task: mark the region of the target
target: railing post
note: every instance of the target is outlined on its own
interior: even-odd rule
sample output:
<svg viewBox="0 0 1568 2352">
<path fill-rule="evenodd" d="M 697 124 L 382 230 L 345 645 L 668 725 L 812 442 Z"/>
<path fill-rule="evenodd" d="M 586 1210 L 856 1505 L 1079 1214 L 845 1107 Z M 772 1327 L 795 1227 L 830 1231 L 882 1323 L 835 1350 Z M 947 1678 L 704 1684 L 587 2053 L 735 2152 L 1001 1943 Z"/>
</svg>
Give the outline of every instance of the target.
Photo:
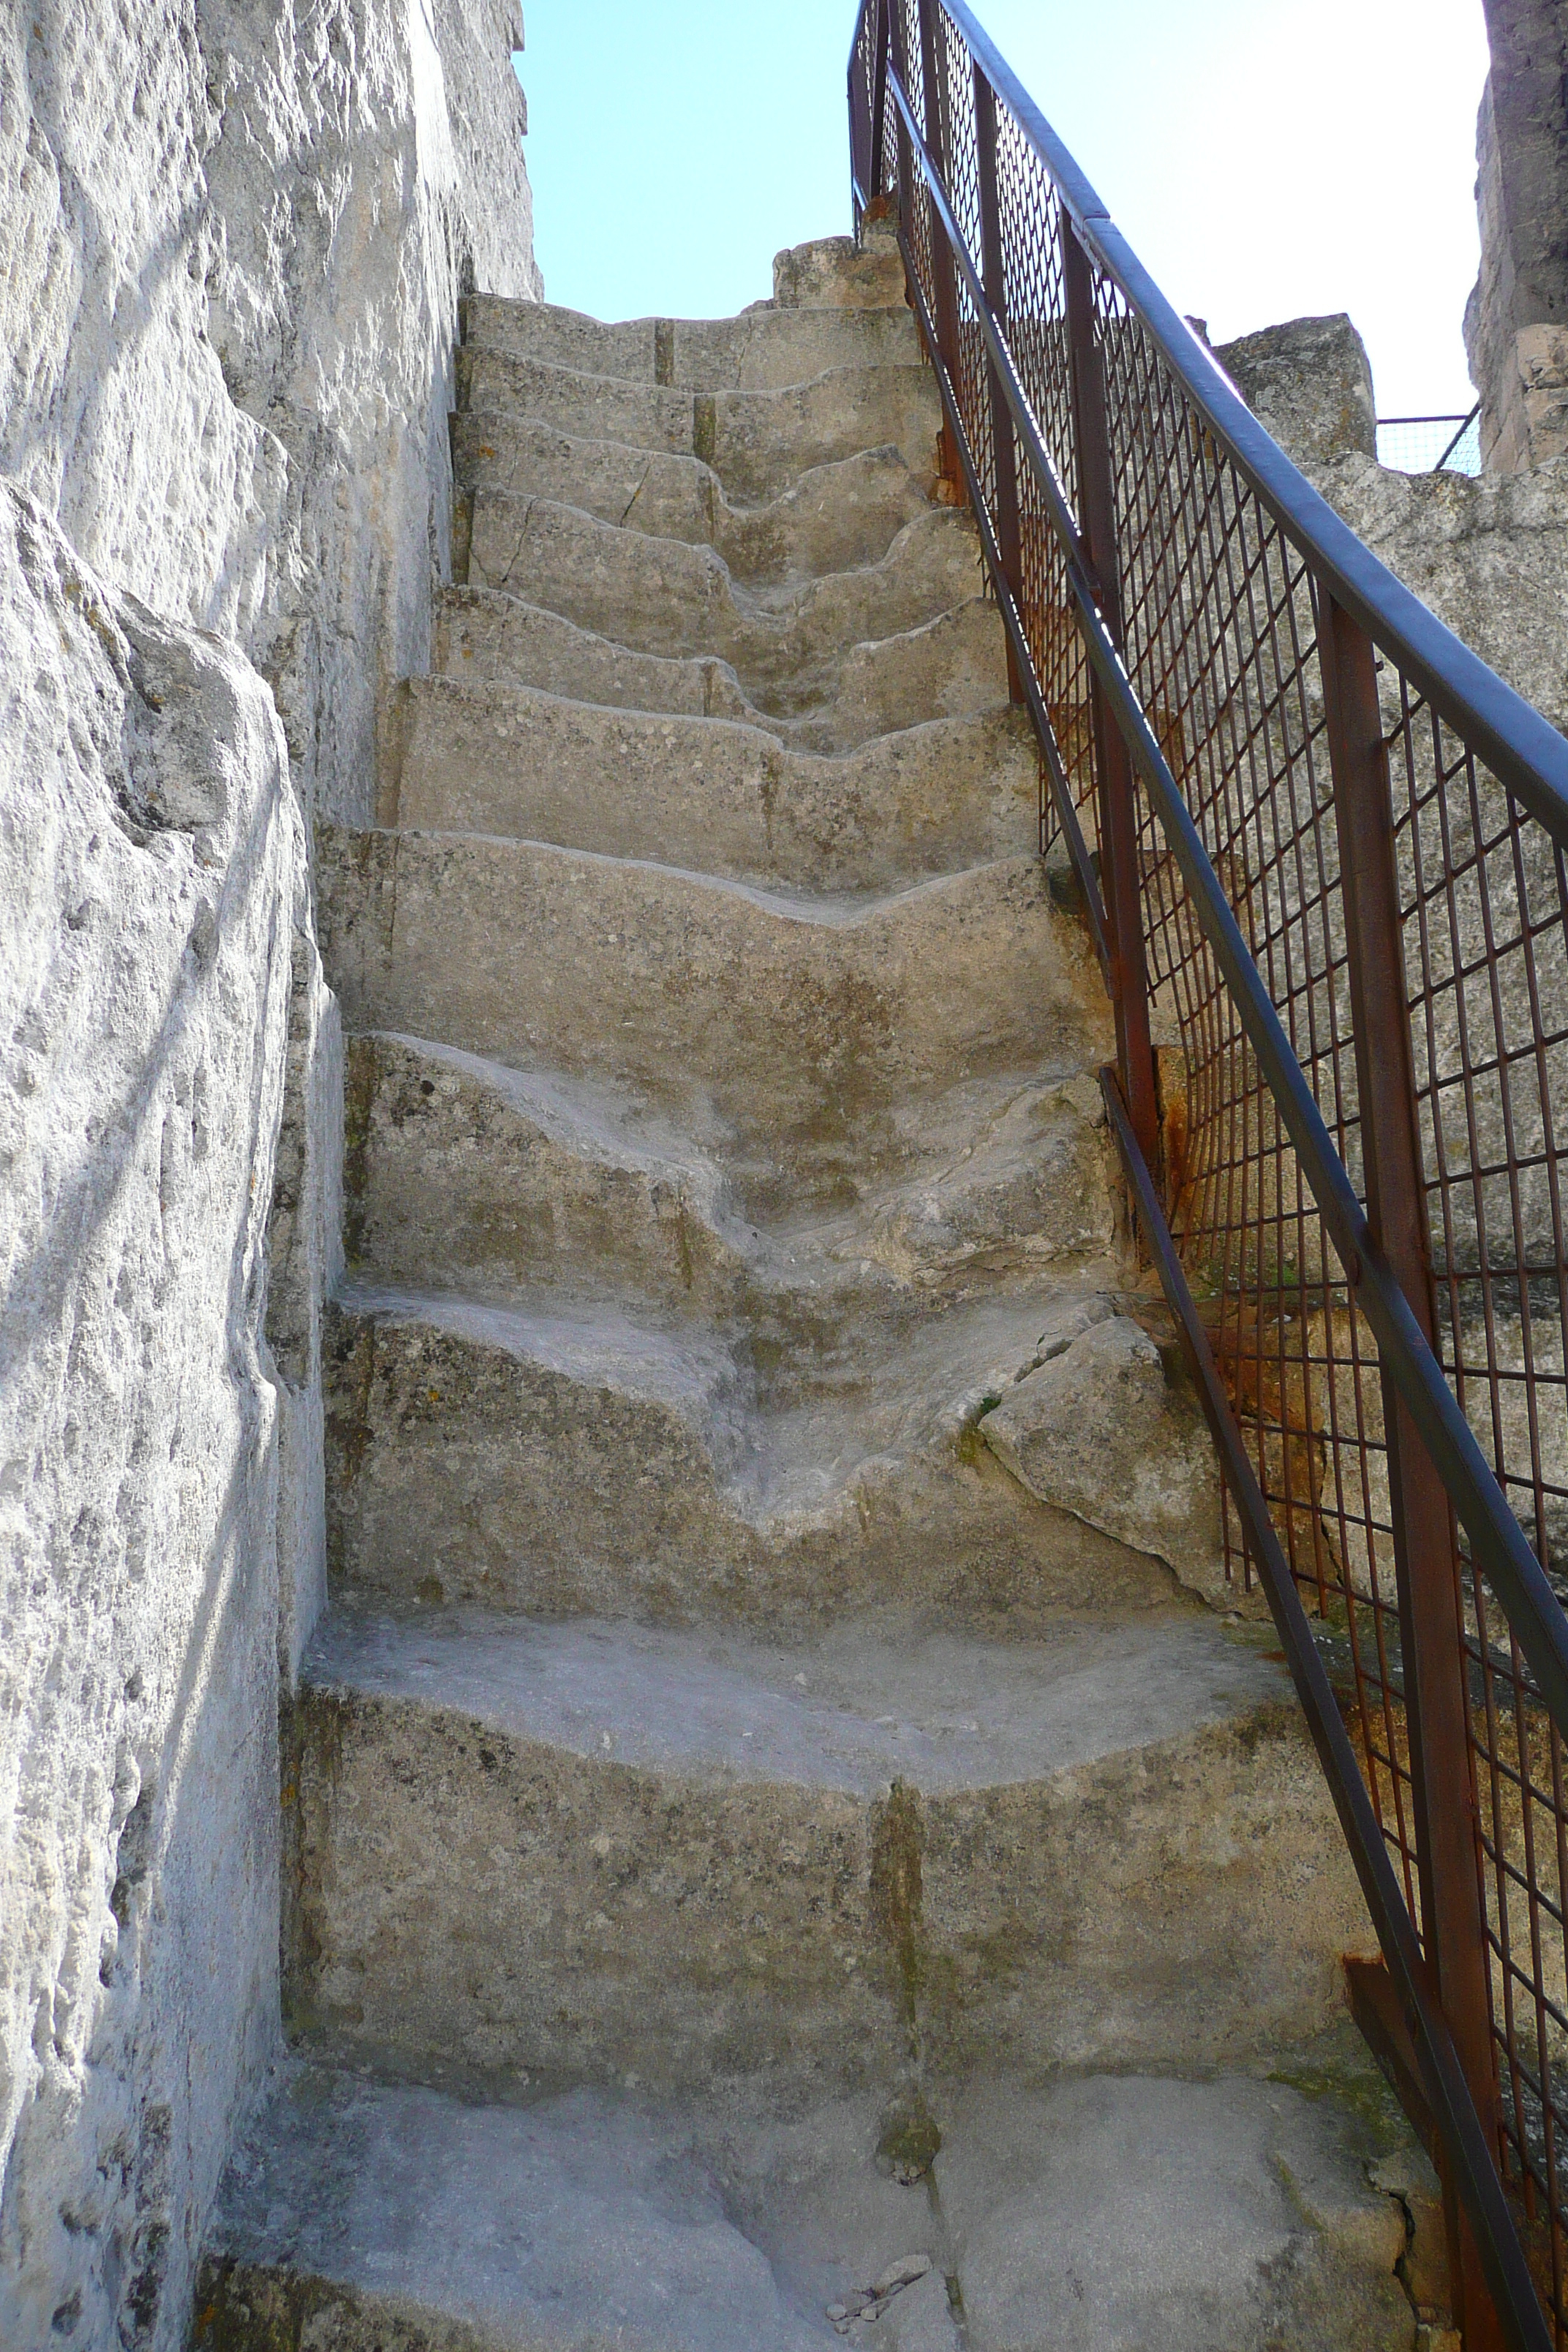
<svg viewBox="0 0 1568 2352">
<path fill-rule="evenodd" d="M 1119 1069 L 1132 1129 L 1147 1166 L 1156 1172 L 1159 1119 L 1150 1024 L 1133 772 L 1127 748 L 1095 678 L 1091 686 L 1093 733 L 1100 814 L 1102 888 L 1108 919 Z M 1096 336 L 1089 264 L 1064 207 L 1061 232 L 1079 488 L 1079 521 L 1087 558 L 1099 583 L 1100 611 L 1108 632 L 1119 648 L 1123 645 L 1115 512 L 1102 362 Z"/>
<path fill-rule="evenodd" d="M 938 19 L 941 0 L 917 0 L 921 49 L 922 110 L 925 143 L 945 186 L 949 171 L 945 42 L 941 38 Z M 957 396 L 960 390 L 958 317 L 954 263 L 937 208 L 928 191 L 927 212 L 932 277 L 932 309 L 941 361 Z M 943 471 L 962 499 L 963 478 L 956 455 L 943 433 Z"/>
<path fill-rule="evenodd" d="M 910 133 L 901 110 L 895 108 L 899 184 L 898 200 L 906 236 L 912 237 L 912 212 L 915 184 Z M 889 16 L 889 45 L 891 68 L 907 94 L 909 90 L 908 0 L 886 0 Z"/>
<path fill-rule="evenodd" d="M 973 63 L 973 111 L 982 236 L 982 274 L 987 305 L 999 329 L 1006 331 L 1005 278 L 997 177 L 996 109 L 994 92 L 977 58 Z M 996 537 L 1003 573 L 1022 618 L 1022 567 L 1013 420 L 994 362 L 987 356 L 994 459 Z M 1016 651 L 1009 634 L 1007 654 L 1010 696 L 1015 704 L 1024 699 Z"/>
<path fill-rule="evenodd" d="M 1384 1369 L 1382 1386 L 1425 1953 L 1437 2001 L 1447 2021 L 1482 2123 L 1496 2150 L 1498 2111 L 1458 1559 L 1453 1510 L 1445 1486 Z M 1368 1224 L 1430 1344 L 1437 1335 L 1405 963 L 1390 781 L 1372 641 L 1320 582 L 1317 592 L 1318 628 L 1345 923 Z M 1503 2340 L 1468 2221 L 1449 2180 L 1444 2180 L 1455 2313 L 1468 2352 L 1500 2352 Z"/>
<path fill-rule="evenodd" d="M 881 183 L 885 138 L 887 94 L 887 77 L 889 46 L 889 10 L 894 0 L 875 0 L 874 27 L 871 69 L 871 105 L 870 150 L 866 191 L 868 203 L 882 194 Z"/>
</svg>

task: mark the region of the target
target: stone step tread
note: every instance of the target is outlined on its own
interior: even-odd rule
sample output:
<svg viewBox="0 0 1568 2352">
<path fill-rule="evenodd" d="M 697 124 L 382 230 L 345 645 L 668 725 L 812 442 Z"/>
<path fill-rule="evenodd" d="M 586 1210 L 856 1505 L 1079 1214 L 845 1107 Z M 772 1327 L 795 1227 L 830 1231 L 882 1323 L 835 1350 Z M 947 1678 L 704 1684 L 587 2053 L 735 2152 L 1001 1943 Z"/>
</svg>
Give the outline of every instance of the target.
<svg viewBox="0 0 1568 2352">
<path fill-rule="evenodd" d="M 1005 710 L 926 721 L 843 752 L 826 754 L 796 749 L 757 726 L 726 717 L 629 712 L 507 682 L 430 677 L 407 680 L 396 699 L 397 736 L 383 764 L 382 824 L 514 835 L 807 888 L 875 889 L 1034 848 L 1037 838 L 1037 756 L 1023 714 Z"/>
<path fill-rule="evenodd" d="M 916 352 L 878 362 L 852 362 L 827 365 L 786 385 L 721 386 L 711 392 L 687 385 L 665 385 L 630 375 L 521 352 L 479 336 L 466 340 L 458 348 L 460 356 L 470 361 L 499 362 L 549 381 L 563 393 L 581 385 L 580 411 L 591 415 L 595 396 L 609 393 L 646 395 L 660 415 L 690 415 L 694 402 L 709 400 L 753 406 L 757 415 L 767 415 L 763 404 L 786 402 L 797 394 L 841 379 L 847 383 L 880 375 L 900 375 L 930 386 L 934 399 L 934 378 Z M 636 413 L 620 408 L 616 414 Z"/>
<path fill-rule="evenodd" d="M 552 499 L 485 490 L 472 499 L 465 570 L 468 585 L 516 589 L 570 621 L 649 653 L 679 659 L 709 653 L 732 662 L 750 697 L 777 709 L 805 709 L 831 698 L 858 647 L 930 624 L 972 601 L 978 581 L 978 545 L 967 519 L 951 509 L 930 508 L 903 525 L 877 560 L 764 592 L 738 583 L 713 548 L 622 528 Z"/>
<path fill-rule="evenodd" d="M 731 530 L 743 551 L 771 524 L 785 524 L 815 506 L 868 497 L 889 508 L 902 500 L 911 516 L 929 503 L 891 441 L 810 467 L 758 506 L 738 506 L 726 496 L 720 476 L 700 457 L 676 457 L 611 437 L 484 409 L 465 409 L 454 418 L 454 455 L 465 487 L 487 487 L 490 467 L 532 470 L 536 481 L 499 480 L 494 487 L 536 497 L 552 497 L 636 530 L 657 530 L 643 511 L 647 503 L 680 520 L 667 536 L 714 540 Z M 550 479 L 581 484 L 581 498 L 547 486 Z"/>
<path fill-rule="evenodd" d="M 460 585 L 444 588 L 437 598 L 437 673 L 531 685 L 570 699 L 647 712 L 734 719 L 805 748 L 833 755 L 927 719 L 993 711 L 1007 704 L 1006 677 L 994 607 L 976 597 L 931 621 L 855 646 L 816 706 L 785 713 L 751 701 L 732 664 L 717 655 L 664 656 L 637 650 L 509 590 Z"/>
<path fill-rule="evenodd" d="M 461 345 L 457 355 L 458 410 L 491 411 L 669 455 L 699 457 L 712 466 L 732 500 L 744 504 L 764 501 L 810 467 L 847 457 L 868 448 L 896 443 L 911 471 L 928 479 L 934 474 L 941 408 L 931 372 L 919 362 L 832 367 L 780 390 L 678 390 L 524 357 L 482 341 Z"/>
<path fill-rule="evenodd" d="M 946 1298 L 1116 1287 L 1119 1213 L 1099 1090 L 1090 1078 L 962 1088 L 956 1104 L 924 1108 L 913 1165 L 850 1203 L 761 1227 L 737 1213 L 721 1160 L 623 1090 L 510 1066 L 400 1032 L 360 1032 L 349 1041 L 349 1091 L 354 1108 L 347 1178 L 348 1256 L 359 1278 L 515 1305 L 539 1294 L 645 1302 L 684 1328 L 694 1321 L 848 1358 L 864 1354 L 872 1332 L 910 1336 Z"/>
<path fill-rule="evenodd" d="M 338 1609 L 321 1626 L 300 1671 L 310 1689 L 470 1719 L 510 1738 L 689 1785 L 782 1784 L 868 1798 L 895 1781 L 932 1797 L 1037 1782 L 1290 1703 L 1284 1669 L 1209 1617 L 1174 1612 L 1088 1626 L 1069 1623 L 1051 1641 L 999 1643 L 910 1625 L 844 1622 L 810 1643 L 778 1644 L 737 1633 L 586 1622 L 539 1622 L 475 1612 L 444 1612 L 422 1621 Z"/>
<path fill-rule="evenodd" d="M 796 1635 L 593 1607 L 547 1615 L 472 1608 L 342 1608 L 308 1653 L 288 1735 L 297 1866 L 287 1949 L 292 2013 L 307 2027 L 422 2066 L 427 2053 L 467 2065 L 690 2085 L 770 2074 L 777 2084 L 895 2083 L 912 2041 L 945 2081 L 977 2064 L 1210 2063 L 1324 2029 L 1342 2009 L 1342 1954 L 1365 1948 L 1364 1908 L 1289 1685 L 1275 1662 L 1169 1593 L 1088 1615 L 1038 1611 L 1017 1640 L 910 1601 L 841 1611 Z"/>
<path fill-rule="evenodd" d="M 322 827 L 337 843 L 346 845 L 361 841 L 430 845 L 438 852 L 444 845 L 521 851 L 560 860 L 563 883 L 574 866 L 589 877 L 596 871 L 649 877 L 683 893 L 689 887 L 754 911 L 787 926 L 814 927 L 833 934 L 872 929 L 902 912 L 944 898 L 973 895 L 984 905 L 991 883 L 1003 892 L 1016 880 L 1026 880 L 1037 861 L 1019 855 L 985 858 L 950 873 L 922 877 L 873 892 L 824 891 L 759 883 L 742 877 L 710 874 L 649 856 L 628 856 L 522 836 L 429 826 L 359 828 Z"/>
<path fill-rule="evenodd" d="M 495 531 L 502 544 L 515 534 L 518 546 L 543 532 L 549 540 L 581 551 L 578 561 L 599 569 L 616 562 L 634 567 L 637 580 L 659 583 L 664 593 L 726 602 L 734 607 L 735 623 L 778 626 L 843 589 L 840 583 L 863 585 L 946 551 L 961 551 L 972 567 L 977 558 L 973 527 L 959 510 L 923 504 L 900 524 L 887 545 L 860 561 L 767 587 L 739 580 L 714 544 L 629 527 L 558 497 L 494 486 L 476 491 L 472 561 L 478 561 L 481 524 Z M 504 579 L 498 577 L 479 585 L 504 586 Z"/>
<path fill-rule="evenodd" d="M 981 1410 L 1117 1305 L 1110 1293 L 1020 1286 L 1014 1293 L 907 1307 L 889 1285 L 860 1285 L 852 1334 L 840 1328 L 824 1270 L 805 1267 L 800 1304 L 778 1285 L 799 1326 L 791 1339 L 776 1341 L 764 1376 L 748 1366 L 746 1347 L 710 1325 L 637 1311 L 633 1301 L 543 1292 L 505 1304 L 360 1276 L 340 1283 L 331 1312 L 346 1342 L 368 1324 L 381 1336 L 374 1372 L 376 1386 L 428 1423 L 445 1415 L 456 1439 L 502 1438 L 491 1425 L 498 1410 L 513 1440 L 537 1439 L 541 1418 L 563 1424 L 607 1402 L 646 1409 L 601 1440 L 604 1475 L 635 1487 L 647 1452 L 662 1462 L 678 1442 L 690 1486 L 711 1486 L 713 1505 L 759 1531 L 834 1510 L 868 1472 L 888 1476 L 898 1455 L 949 1449 Z M 387 1341 L 400 1335 L 413 1349 L 405 1363 L 388 1362 Z M 497 1381 L 505 1366 L 515 1367 L 521 1381 Z"/>
<path fill-rule="evenodd" d="M 913 316 L 902 304 L 787 306 L 761 305 L 729 318 L 697 320 L 652 317 L 610 322 L 552 303 L 525 303 L 481 295 L 468 298 L 463 307 L 463 338 L 623 381 L 698 392 L 784 389 L 837 366 L 910 362 L 920 357 Z"/>
<path fill-rule="evenodd" d="M 874 2095 L 843 2098 L 784 2118 L 762 2105 L 674 2103 L 577 2087 L 532 2098 L 477 2098 L 288 2061 L 230 2162 L 209 2233 L 197 2301 L 231 2352 L 269 2352 L 308 2320 L 310 2341 L 365 2352 L 390 2341 L 458 2344 L 468 2352 L 829 2352 L 839 2341 L 826 2317 L 893 2274 L 916 2273 L 872 2321 L 851 2322 L 851 2341 L 887 2352 L 958 2352 L 957 2303 L 972 2352 L 1100 2352 L 1157 2341 L 1165 2352 L 1247 2352 L 1309 2340 L 1321 2352 L 1404 2352 L 1412 2315 L 1392 2270 L 1405 2245 L 1405 2206 L 1384 2181 L 1403 2186 L 1426 2242 L 1435 2229 L 1436 2182 L 1372 2089 L 1376 2131 L 1343 2103 L 1234 2074 L 1203 2084 L 1131 2074 L 1080 2077 L 1037 2088 L 984 2081 L 940 2101 L 932 2172 L 907 2186 L 877 2151 L 892 2118 Z"/>
<path fill-rule="evenodd" d="M 994 858 L 888 890 L 826 892 L 771 887 L 665 863 L 496 835 L 427 831 L 343 830 L 322 824 L 317 834 L 322 956 L 348 1031 L 415 1032 L 509 1064 L 613 1081 L 655 1102 L 706 1150 L 721 1148 L 742 1211 L 753 1220 L 873 1181 L 908 1154 L 904 1137 L 931 1101 L 961 1082 L 1065 1079 L 1106 1059 L 1108 1016 L 1086 934 L 1059 906 L 1036 854 Z"/>
<path fill-rule="evenodd" d="M 258 2352 L 288 2338 L 268 2326 L 308 2297 L 316 2326 L 329 2311 L 340 2352 L 370 2352 L 391 2324 L 400 2343 L 461 2344 L 467 2352 L 578 2352 L 590 2346 L 625 2352 L 804 2352 L 835 2343 L 830 2328 L 787 2304 L 763 2252 L 727 2219 L 677 2135 L 662 2135 L 634 2110 L 584 2091 L 538 2105 L 470 2104 L 417 2086 L 372 2084 L 324 2069 L 290 2068 L 233 2159 L 211 2231 L 199 2299 L 223 2318 L 223 2344 Z"/>
</svg>

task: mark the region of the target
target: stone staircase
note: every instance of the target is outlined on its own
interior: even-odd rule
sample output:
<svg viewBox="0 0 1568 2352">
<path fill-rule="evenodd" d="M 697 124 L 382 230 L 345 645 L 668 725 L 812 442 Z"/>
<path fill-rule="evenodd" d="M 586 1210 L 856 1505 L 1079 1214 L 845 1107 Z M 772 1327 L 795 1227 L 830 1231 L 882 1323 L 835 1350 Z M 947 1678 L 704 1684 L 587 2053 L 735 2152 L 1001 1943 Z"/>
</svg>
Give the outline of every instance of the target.
<svg viewBox="0 0 1568 2352">
<path fill-rule="evenodd" d="M 1212 1473 L 1197 1472 L 1152 1294 L 1129 1253 L 1094 1078 L 1110 1021 L 1072 897 L 1037 855 L 1037 773 L 968 516 L 936 497 L 937 409 L 890 245 L 829 240 L 779 257 L 773 299 L 729 321 L 605 324 L 549 307 L 469 300 L 455 427 L 462 584 L 440 594 L 436 674 L 403 686 L 374 830 L 319 839 L 324 950 L 349 1029 L 347 1283 L 335 1307 L 329 1473 L 334 1591 L 291 1714 L 284 1954 L 294 2047 L 226 2181 L 205 2267 L 196 2341 L 251 2352 L 826 2346 L 838 2334 L 893 2352 L 1410 2346 L 1431 2186 L 1340 2027 L 1339 1955 L 1368 1934 L 1326 1796 L 1268 1633 L 1197 1597 L 1215 1580 Z"/>
</svg>

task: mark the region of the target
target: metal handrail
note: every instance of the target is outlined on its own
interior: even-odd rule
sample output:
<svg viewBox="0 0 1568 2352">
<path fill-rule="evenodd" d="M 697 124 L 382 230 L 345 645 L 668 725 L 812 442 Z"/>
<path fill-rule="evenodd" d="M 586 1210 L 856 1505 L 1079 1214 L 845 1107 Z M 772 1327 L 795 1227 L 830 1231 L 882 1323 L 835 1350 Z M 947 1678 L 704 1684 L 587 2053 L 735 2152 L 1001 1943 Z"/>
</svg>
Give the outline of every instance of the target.
<svg viewBox="0 0 1568 2352">
<path fill-rule="evenodd" d="M 1558 1731 L 1568 1731 L 1568 1622 L 1438 1361 L 1410 1289 L 1410 1236 L 1423 1224 L 1419 1203 L 1398 1199 L 1399 1127 L 1365 1093 L 1369 1188 L 1375 1157 L 1385 1159 L 1383 1204 L 1370 1216 L 1338 1149 L 1123 656 L 1117 611 L 1120 583 L 1098 563 L 1081 479 L 1076 509 L 1049 448 L 1005 317 L 986 289 L 994 256 L 976 256 L 960 225 L 947 171 L 933 150 L 928 89 L 950 25 L 975 70 L 1047 173 L 1072 237 L 1088 264 L 1116 288 L 1194 415 L 1310 571 L 1337 802 L 1342 768 L 1373 773 L 1383 751 L 1370 646 L 1378 648 L 1520 805 L 1559 846 L 1568 847 L 1568 743 L 1391 575 L 1259 426 L 1200 339 L 1157 290 L 1104 206 L 962 0 L 865 0 L 850 58 L 853 186 L 858 215 L 889 193 L 895 199 L 911 298 L 938 377 L 949 431 L 1100 957 L 1120 1003 L 1143 952 L 1110 893 L 1102 894 L 1032 647 L 1016 558 L 1010 564 L 1001 493 L 1001 466 L 987 479 L 959 383 L 959 308 L 978 335 L 995 412 L 1009 437 L 1007 472 L 1021 458 L 1055 543 L 1058 575 L 1092 674 L 1100 709 L 1144 791 L 1321 1216 L 1373 1338 L 1387 1382 L 1391 1416 L 1403 1412 L 1441 1490 L 1428 1477 L 1427 1520 L 1420 1522 L 1421 1473 L 1401 1461 L 1394 1541 L 1409 1543 L 1418 1524 L 1430 1528 L 1433 1496 L 1454 1508 Z M 1141 1077 L 1119 1022 L 1120 1072 L 1108 1080 L 1106 1103 L 1138 1202 L 1139 1218 L 1192 1357 L 1247 1550 L 1267 1591 L 1402 2006 L 1449 2185 L 1474 2231 L 1480 2267 L 1506 2341 L 1518 2347 L 1551 2341 L 1485 2125 L 1443 2004 L 1433 2000 L 1436 1905 L 1426 1928 L 1425 1953 L 1392 1864 L 1257 1477 L 1253 1475 L 1149 1165 L 1155 1155 L 1134 1097 Z M 1375 916 L 1351 905 L 1373 886 L 1341 878 L 1363 961 L 1376 950 Z M 1471 2284 L 1465 2328 L 1473 2346 L 1490 2338 L 1491 2315 Z M 913 19 L 922 46 L 918 94 L 902 64 Z M 1098 758 L 1103 821 L 1110 769 L 1104 737 Z M 984 178 L 987 159 L 963 157 Z M 1358 1061 L 1376 1041 L 1358 1035 Z"/>
</svg>

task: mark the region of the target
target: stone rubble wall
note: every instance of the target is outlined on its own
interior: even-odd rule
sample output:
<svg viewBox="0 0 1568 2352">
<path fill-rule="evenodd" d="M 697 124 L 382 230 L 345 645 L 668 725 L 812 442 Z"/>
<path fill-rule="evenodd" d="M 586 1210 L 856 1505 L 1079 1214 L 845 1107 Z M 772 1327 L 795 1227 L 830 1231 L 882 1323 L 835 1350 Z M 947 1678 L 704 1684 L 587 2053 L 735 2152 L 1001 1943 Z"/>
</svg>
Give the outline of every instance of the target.
<svg viewBox="0 0 1568 2352">
<path fill-rule="evenodd" d="M 37 0 L 0 9 L 0 2343 L 166 2352 L 185 2341 L 195 2262 L 217 2173 L 278 2028 L 279 1705 L 323 1594 L 320 1328 L 337 1250 L 342 1037 L 315 948 L 310 845 L 315 820 L 369 821 L 381 710 L 396 678 L 427 666 L 431 579 L 447 569 L 453 341 L 464 290 L 536 297 L 515 0 Z"/>
<path fill-rule="evenodd" d="M 1524 469 L 1568 452 L 1568 20 L 1558 0 L 1483 0 L 1491 62 L 1479 116 L 1477 196 L 1482 250 L 1479 278 L 1467 307 L 1464 327 L 1471 375 L 1480 395 L 1482 457 L 1486 470 L 1506 473 Z"/>
</svg>

